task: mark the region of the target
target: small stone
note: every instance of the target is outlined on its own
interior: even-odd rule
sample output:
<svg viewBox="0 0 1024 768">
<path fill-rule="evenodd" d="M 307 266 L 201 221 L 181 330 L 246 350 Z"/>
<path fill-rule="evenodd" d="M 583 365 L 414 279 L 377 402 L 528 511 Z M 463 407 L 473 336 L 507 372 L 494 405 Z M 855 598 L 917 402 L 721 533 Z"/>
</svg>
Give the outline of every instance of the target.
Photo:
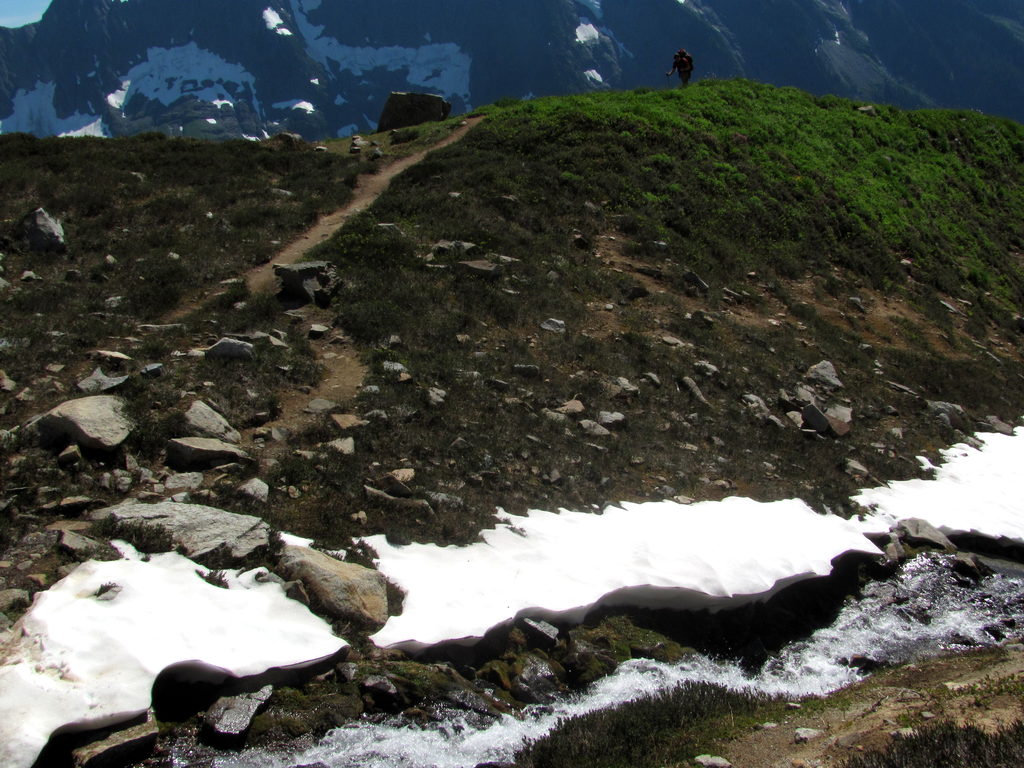
<svg viewBox="0 0 1024 768">
<path fill-rule="evenodd" d="M 566 325 L 564 321 L 556 318 L 550 318 L 543 321 L 539 326 L 544 330 L 555 333 L 566 333 Z"/>
<path fill-rule="evenodd" d="M 238 492 L 260 503 L 266 503 L 269 498 L 269 487 L 267 483 L 259 478 L 254 477 L 237 487 Z"/>
<path fill-rule="evenodd" d="M 355 445 L 354 438 L 350 437 L 337 438 L 323 445 L 344 456 L 350 456 L 355 454 Z"/>
<path fill-rule="evenodd" d="M 254 345 L 248 342 L 226 337 L 221 339 L 205 351 L 205 356 L 210 359 L 243 360 L 252 360 L 254 357 Z"/>
<path fill-rule="evenodd" d="M 732 763 L 720 756 L 716 756 L 708 754 L 697 755 L 693 760 L 695 764 L 704 768 L 732 768 Z"/>
<path fill-rule="evenodd" d="M 796 744 L 805 743 L 818 738 L 824 735 L 824 732 L 820 730 L 811 728 L 797 728 L 794 732 L 794 740 Z"/>
<path fill-rule="evenodd" d="M 307 332 L 308 339 L 319 339 L 325 336 L 330 331 L 330 327 L 322 324 L 311 324 Z"/>
</svg>

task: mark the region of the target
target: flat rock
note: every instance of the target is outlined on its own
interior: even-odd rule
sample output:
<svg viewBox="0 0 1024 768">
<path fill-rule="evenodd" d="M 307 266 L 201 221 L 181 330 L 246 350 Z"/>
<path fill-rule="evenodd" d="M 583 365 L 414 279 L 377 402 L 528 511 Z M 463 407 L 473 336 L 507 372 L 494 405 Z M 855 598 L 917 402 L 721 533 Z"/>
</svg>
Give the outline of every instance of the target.
<svg viewBox="0 0 1024 768">
<path fill-rule="evenodd" d="M 808 368 L 806 372 L 804 378 L 812 383 L 821 385 L 831 389 L 841 389 L 843 385 L 837 374 L 835 367 L 830 361 L 824 360 Z"/>
<path fill-rule="evenodd" d="M 187 556 L 200 562 L 236 563 L 270 544 L 270 528 L 256 516 L 234 513 L 209 506 L 168 501 L 152 504 L 130 501 L 121 504 L 97 510 L 89 515 L 96 520 L 110 518 L 119 523 L 149 527 L 169 535 L 176 546 Z"/>
<path fill-rule="evenodd" d="M 57 443 L 63 440 L 69 440 L 84 448 L 108 451 L 116 448 L 130 435 L 132 424 L 125 412 L 125 404 L 120 398 L 110 395 L 99 395 L 66 401 L 42 416 L 35 425 L 43 445 Z"/>
<path fill-rule="evenodd" d="M 897 531 L 901 539 L 908 544 L 919 546 L 923 545 L 945 550 L 947 552 L 955 552 L 957 549 L 947 536 L 930 523 L 922 519 L 916 518 L 909 518 L 901 521 L 897 527 Z"/>
<path fill-rule="evenodd" d="M 152 754 L 156 745 L 158 734 L 158 727 L 155 720 L 147 718 L 146 722 L 121 730 L 116 731 L 103 739 L 73 750 L 72 756 L 75 768 L 111 768 L 140 762 Z"/>
<path fill-rule="evenodd" d="M 198 400 L 193 402 L 185 413 L 185 418 L 191 432 L 196 436 L 215 438 L 230 443 L 237 444 L 241 438 L 240 433 L 230 425 L 228 421 L 204 401 Z"/>
<path fill-rule="evenodd" d="M 129 378 L 127 375 L 123 376 L 113 377 L 107 376 L 98 366 L 89 376 L 77 382 L 77 388 L 84 392 L 90 393 L 105 392 L 117 388 L 126 382 Z"/>
<path fill-rule="evenodd" d="M 280 572 L 288 579 L 301 581 L 316 605 L 333 618 L 353 621 L 378 628 L 384 625 L 388 617 L 388 603 L 385 579 L 378 571 L 338 560 L 318 551 L 305 547 L 286 545 L 279 561 Z"/>
<path fill-rule="evenodd" d="M 236 748 L 242 746 L 253 719 L 266 704 L 273 692 L 273 686 L 267 685 L 257 691 L 218 699 L 206 712 L 203 718 L 202 738 L 205 743 L 221 748 Z"/>
<path fill-rule="evenodd" d="M 248 454 L 237 446 L 214 438 L 190 437 L 188 438 L 177 438 L 169 440 L 166 445 L 167 460 L 169 465 L 179 469 L 207 468 L 237 461 L 250 459 Z"/>
<path fill-rule="evenodd" d="M 210 359 L 249 360 L 254 359 L 254 344 L 236 339 L 226 337 L 221 339 L 205 351 L 205 356 Z"/>
</svg>

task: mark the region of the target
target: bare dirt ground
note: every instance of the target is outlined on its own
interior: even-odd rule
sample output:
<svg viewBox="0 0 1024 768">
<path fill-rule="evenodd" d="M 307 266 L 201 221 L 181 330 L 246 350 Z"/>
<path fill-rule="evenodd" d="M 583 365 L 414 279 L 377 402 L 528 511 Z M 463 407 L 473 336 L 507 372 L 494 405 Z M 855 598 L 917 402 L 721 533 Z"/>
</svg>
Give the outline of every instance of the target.
<svg viewBox="0 0 1024 768">
<path fill-rule="evenodd" d="M 837 766 L 860 751 L 884 751 L 891 741 L 913 728 L 940 722 L 974 726 L 991 732 L 1021 719 L 1024 714 L 1024 700 L 1019 693 L 1024 689 L 1024 645 L 1014 641 L 998 649 L 939 658 L 875 673 L 868 679 L 820 701 L 807 702 L 773 726 L 759 728 L 722 746 L 718 752 L 738 768 L 804 768 Z M 799 744 L 795 732 L 799 727 L 820 730 L 821 735 Z"/>
</svg>

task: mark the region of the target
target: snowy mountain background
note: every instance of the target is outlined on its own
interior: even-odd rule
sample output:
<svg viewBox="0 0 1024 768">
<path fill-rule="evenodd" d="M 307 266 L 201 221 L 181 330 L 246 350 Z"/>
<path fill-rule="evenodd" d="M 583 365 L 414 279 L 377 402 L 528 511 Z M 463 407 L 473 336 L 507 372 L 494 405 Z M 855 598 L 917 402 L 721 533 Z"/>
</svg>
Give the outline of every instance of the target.
<svg viewBox="0 0 1024 768">
<path fill-rule="evenodd" d="M 311 139 L 346 135 L 374 127 L 390 90 L 436 92 L 452 102 L 454 114 L 506 97 L 518 98 L 608 88 L 665 87 L 673 50 L 684 44 L 695 56 L 697 78 L 742 76 L 805 90 L 910 106 L 965 107 L 1024 121 L 1024 5 L 1017 0 L 522 0 L 380 0 L 372 4 L 338 0 L 54 0 L 40 22 L 16 29 L 0 28 L 0 133 L 119 136 L 151 131 L 210 138 L 263 137 L 288 129 Z"/>
</svg>

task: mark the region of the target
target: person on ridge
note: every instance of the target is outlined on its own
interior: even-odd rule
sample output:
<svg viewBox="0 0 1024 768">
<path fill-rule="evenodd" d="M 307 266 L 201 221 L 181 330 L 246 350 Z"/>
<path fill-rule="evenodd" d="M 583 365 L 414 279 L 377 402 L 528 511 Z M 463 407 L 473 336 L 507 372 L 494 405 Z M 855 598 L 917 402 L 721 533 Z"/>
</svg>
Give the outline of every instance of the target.
<svg viewBox="0 0 1024 768">
<path fill-rule="evenodd" d="M 666 77 L 670 77 L 673 72 L 678 72 L 680 80 L 680 87 L 684 87 L 688 85 L 693 69 L 693 61 L 692 56 L 683 48 L 681 48 L 675 53 L 670 71 L 666 73 Z"/>
</svg>

